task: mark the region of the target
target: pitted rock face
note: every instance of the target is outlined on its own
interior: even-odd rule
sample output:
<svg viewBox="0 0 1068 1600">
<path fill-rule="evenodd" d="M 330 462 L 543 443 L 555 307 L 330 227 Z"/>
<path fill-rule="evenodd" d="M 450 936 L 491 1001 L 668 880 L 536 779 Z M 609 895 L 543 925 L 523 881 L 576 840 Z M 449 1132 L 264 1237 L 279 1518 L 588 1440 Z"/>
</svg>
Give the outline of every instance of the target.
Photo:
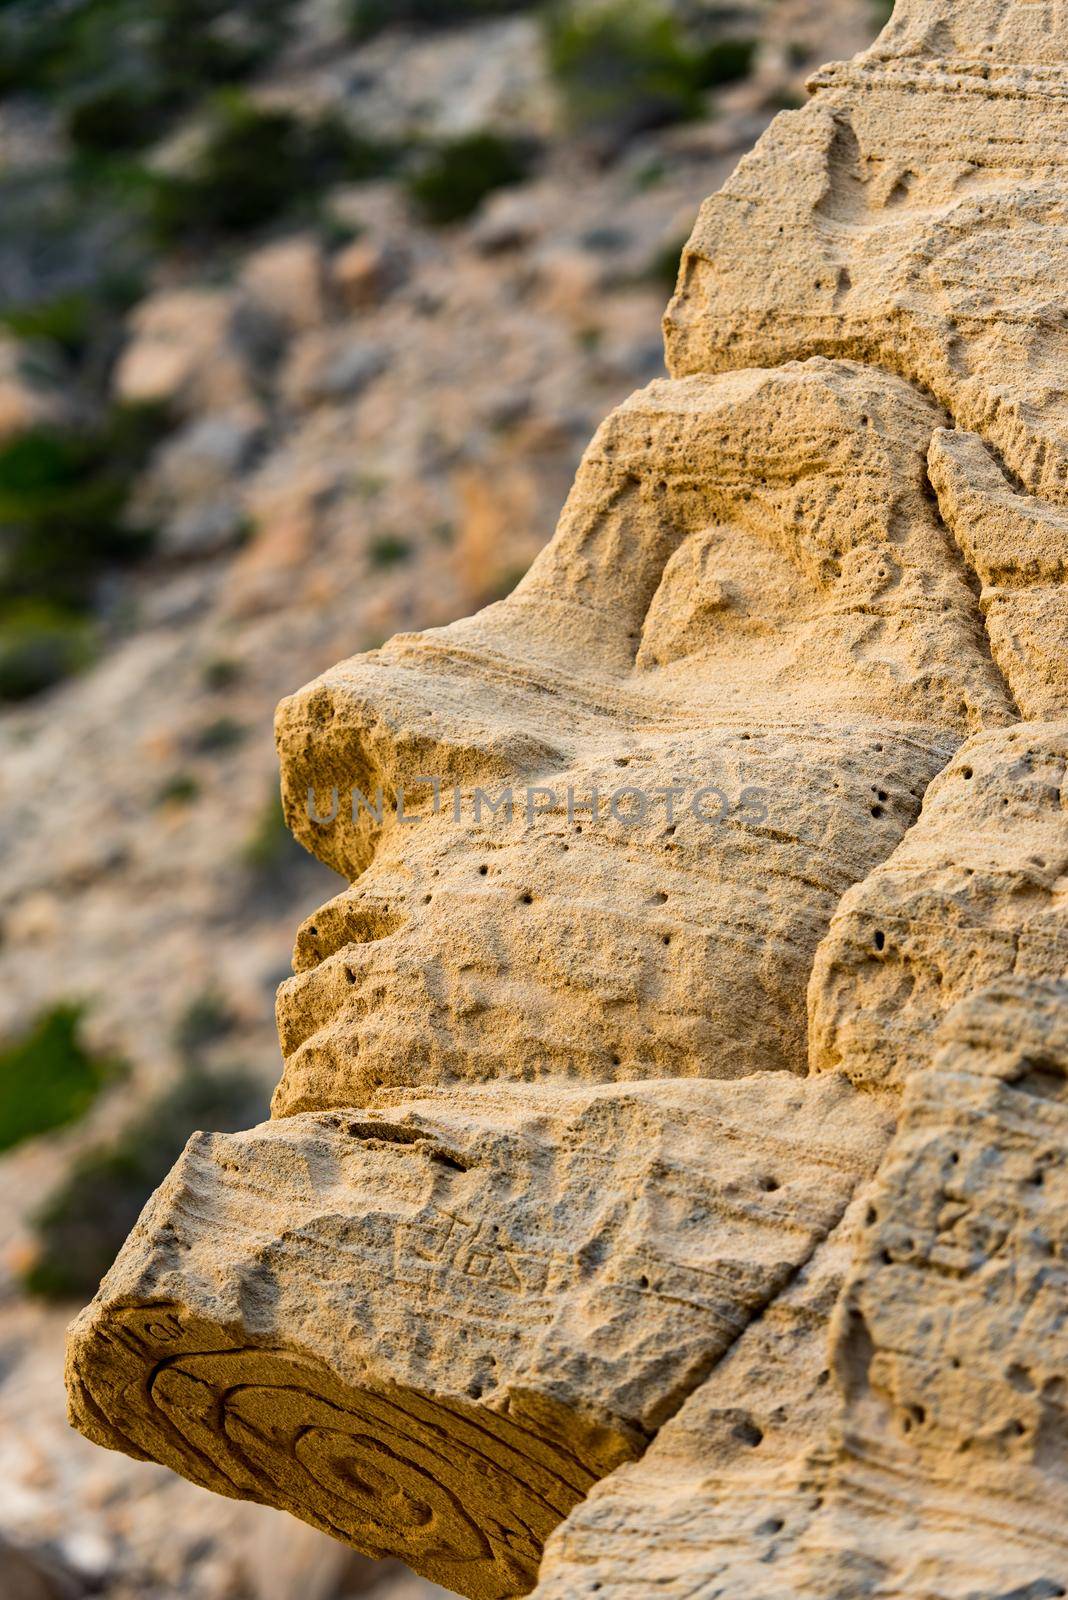
<svg viewBox="0 0 1068 1600">
<path fill-rule="evenodd" d="M 279 732 L 291 824 L 311 849 L 357 881 L 301 930 L 296 976 L 278 996 L 285 1067 L 276 1113 L 353 1104 L 383 1085 L 574 1077 L 596 1082 L 666 1076 L 742 1077 L 759 1070 L 806 1071 L 805 991 L 817 947 L 845 890 L 885 860 L 916 818 L 924 790 L 969 730 L 1011 720 L 1015 706 L 989 652 L 967 562 L 939 520 L 927 479 L 927 451 L 942 414 L 902 382 L 858 365 L 817 360 L 775 371 L 656 383 L 607 421 L 588 452 L 557 535 L 513 597 L 479 616 L 341 665 L 280 709 Z M 406 812 L 372 833 L 367 808 L 350 801 L 354 772 L 361 795 L 406 793 Z M 475 789 L 498 801 L 505 785 L 514 790 L 514 816 L 472 818 Z M 447 787 L 438 813 L 422 774 L 462 788 L 459 822 Z M 600 794 L 600 820 L 576 808 Z M 716 789 L 693 813 L 692 796 Z"/>
<path fill-rule="evenodd" d="M 1065 974 L 1068 454 L 1062 290 L 1068 186 L 1068 12 L 1055 0 L 906 0 L 870 53 L 818 74 L 809 106 L 781 117 L 699 220 L 666 322 L 672 376 L 628 400 L 592 441 L 554 538 L 513 596 L 473 618 L 344 662 L 279 708 L 278 734 L 289 825 L 351 885 L 305 924 L 277 1007 L 285 1068 L 268 1126 L 226 1139 L 195 1137 L 70 1337 L 71 1416 L 90 1438 L 168 1463 L 200 1483 L 281 1506 L 375 1555 L 394 1553 L 467 1596 L 665 1595 L 936 1600 L 1067 1593 L 1062 1243 L 1052 1206 L 1067 1066 L 1058 1012 Z"/>
</svg>

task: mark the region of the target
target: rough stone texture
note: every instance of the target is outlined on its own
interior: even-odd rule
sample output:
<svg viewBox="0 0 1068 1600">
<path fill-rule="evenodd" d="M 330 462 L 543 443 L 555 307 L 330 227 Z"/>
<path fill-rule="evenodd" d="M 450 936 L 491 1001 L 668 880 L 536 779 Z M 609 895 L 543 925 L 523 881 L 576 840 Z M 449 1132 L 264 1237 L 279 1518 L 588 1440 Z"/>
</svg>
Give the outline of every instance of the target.
<svg viewBox="0 0 1068 1600">
<path fill-rule="evenodd" d="M 983 436 L 1026 490 L 1062 505 L 1068 500 L 1068 419 L 1061 381 L 1068 338 L 1058 300 L 1068 260 L 1064 225 L 1068 26 L 1059 0 L 904 1 L 871 52 L 824 69 L 811 82 L 817 93 L 804 109 L 781 115 L 719 194 L 706 202 L 685 255 L 678 292 L 666 319 L 669 366 L 674 375 L 780 363 L 816 354 L 862 360 L 900 374 L 938 400 L 958 426 Z"/>
<path fill-rule="evenodd" d="M 283 1506 L 377 1555 L 399 1551 L 420 1571 L 472 1596 L 505 1596 L 531 1587 L 545 1535 L 602 1475 L 640 1451 L 662 1421 L 795 1275 L 843 1214 L 858 1180 L 874 1170 L 893 1124 L 882 1109 L 835 1076 L 810 1081 L 766 1073 L 733 1085 L 702 1081 L 591 1088 L 502 1085 L 417 1098 L 394 1091 L 373 1113 L 296 1115 L 238 1136 L 196 1136 L 144 1217 L 75 1337 L 69 1382 L 82 1423 L 103 1443 L 171 1461 L 198 1483 Z"/>
<path fill-rule="evenodd" d="M 280 1503 L 373 1553 L 397 1552 L 467 1595 L 576 1594 L 985 1600 L 1066 1594 L 1063 1237 L 1058 1211 L 1065 1082 L 1064 539 L 1068 478 L 1063 380 L 1068 16 L 1056 0 L 907 0 L 870 53 L 818 74 L 810 106 L 782 116 L 700 217 L 666 323 L 671 372 L 613 413 L 588 450 L 555 538 L 512 596 L 465 622 L 396 640 L 333 669 L 280 707 L 278 732 L 290 826 L 352 885 L 304 925 L 278 1010 L 285 1069 L 269 1126 L 231 1139 L 194 1140 L 71 1337 L 72 1416 L 92 1438 L 159 1459 L 226 1492 Z M 661 791 L 657 810 L 592 816 L 589 794 Z M 473 819 L 474 791 L 509 788 L 517 810 Z M 849 1200 L 879 1159 L 889 1121 L 897 1127 L 867 1195 Z M 687 803 L 715 784 L 718 822 Z"/>
<path fill-rule="evenodd" d="M 548 1544 L 537 1600 L 569 1600 L 596 1593 L 637 1596 L 782 1596 L 822 1591 L 791 1587 L 776 1559 L 787 1541 L 809 1524 L 825 1488 L 830 1453 L 827 1442 L 837 1406 L 829 1365 L 827 1326 L 845 1284 L 869 1199 L 865 1190 L 788 1289 L 741 1337 L 709 1378 L 662 1430 L 640 1463 L 624 1467 L 598 1487 Z"/>
<path fill-rule="evenodd" d="M 610 417 L 589 449 L 556 537 L 512 597 L 478 616 L 340 665 L 280 708 L 279 725 L 289 821 L 308 846 L 356 882 L 301 930 L 296 976 L 279 994 L 280 1035 L 287 1062 L 275 1113 L 357 1102 L 382 1084 L 567 1074 L 593 1080 L 690 1074 L 737 1078 L 758 1070 L 805 1071 L 805 990 L 817 946 L 844 891 L 886 858 L 916 817 L 921 795 L 970 728 L 1009 721 L 1013 705 L 991 660 L 965 565 L 924 494 L 926 449 L 940 413 L 898 380 L 855 364 L 816 360 L 778 370 L 653 384 Z M 640 822 L 568 813 L 568 790 L 586 810 L 594 788 L 607 800 L 618 786 L 681 791 L 676 821 L 659 798 Z M 497 797 L 506 784 L 516 789 L 516 815 L 453 818 L 451 784 Z M 407 787 L 404 819 L 387 811 L 383 827 L 348 799 L 354 779 L 364 797 Z M 720 824 L 695 819 L 689 800 L 705 784 L 718 784 L 729 810 Z M 446 785 L 437 816 L 429 787 L 411 782 L 422 773 Z M 532 824 L 525 809 L 525 785 L 547 792 Z"/>
<path fill-rule="evenodd" d="M 779 1600 L 783 1597 L 907 1596 L 926 1600 L 1063 1596 L 1068 1572 L 1068 1497 L 1065 1487 L 1064 1142 L 1068 1126 L 1068 985 L 1017 980 L 982 991 L 949 1014 L 935 1062 L 909 1080 L 898 1130 L 877 1180 L 764 1319 L 753 1324 L 641 1460 L 600 1485 L 549 1544 L 536 1600 L 657 1595 L 746 1600 Z"/>
<path fill-rule="evenodd" d="M 899 1084 L 930 1059 L 933 1035 L 954 1003 L 997 980 L 1010 977 L 1056 978 L 1068 971 L 1068 830 L 1063 789 L 1068 758 L 1068 723 L 1022 723 L 968 740 L 927 791 L 921 817 L 887 861 L 845 895 L 817 955 L 809 988 L 811 1070 L 843 1070 L 858 1084 Z"/>
<path fill-rule="evenodd" d="M 983 585 L 980 602 L 994 657 L 1025 718 L 1056 717 L 1068 710 L 1068 656 L 1062 646 L 1068 627 L 1065 578 L 1068 574 L 1068 518 L 1063 511 L 1036 498 L 1016 494 L 981 439 L 968 433 L 941 431 L 934 436 L 929 457 L 930 479 L 937 492 L 941 514 Z"/>
</svg>

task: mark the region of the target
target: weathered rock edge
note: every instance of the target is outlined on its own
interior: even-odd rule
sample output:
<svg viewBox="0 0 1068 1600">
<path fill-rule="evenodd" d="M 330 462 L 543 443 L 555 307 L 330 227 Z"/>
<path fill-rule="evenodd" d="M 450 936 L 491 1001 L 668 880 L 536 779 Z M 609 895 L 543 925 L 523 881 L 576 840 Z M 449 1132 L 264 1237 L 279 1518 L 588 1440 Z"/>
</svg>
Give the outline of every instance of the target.
<svg viewBox="0 0 1068 1600">
<path fill-rule="evenodd" d="M 301 1114 L 235 1136 L 197 1135 L 143 1216 L 95 1300 L 72 1330 L 68 1379 L 75 1423 L 99 1443 L 166 1462 L 205 1487 L 282 1507 L 374 1556 L 393 1554 L 462 1594 L 499 1600 L 533 1587 L 545 1537 L 602 1476 L 633 1457 L 810 1258 L 875 1168 L 893 1128 L 889 1115 L 838 1077 L 807 1081 L 772 1073 L 729 1085 L 702 1081 L 601 1087 L 511 1086 L 395 1097 L 371 1113 Z"/>
</svg>

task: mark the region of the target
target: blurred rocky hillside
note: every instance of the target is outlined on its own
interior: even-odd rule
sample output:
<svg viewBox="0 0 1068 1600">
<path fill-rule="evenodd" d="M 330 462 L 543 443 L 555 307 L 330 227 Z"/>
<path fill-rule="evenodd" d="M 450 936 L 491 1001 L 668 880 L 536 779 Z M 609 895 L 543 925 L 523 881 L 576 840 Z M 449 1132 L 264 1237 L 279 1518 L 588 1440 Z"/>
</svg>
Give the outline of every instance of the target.
<svg viewBox="0 0 1068 1600">
<path fill-rule="evenodd" d="M 0 9 L 0 766 L 0 1600 L 104 1594 L 111 1600 L 334 1600 L 356 1593 L 411 1600 L 434 1591 L 406 1575 L 378 1570 L 281 1516 L 212 1498 L 160 1470 L 96 1451 L 65 1429 L 61 1334 L 193 1127 L 241 1126 L 262 1116 L 279 1065 L 271 1007 L 299 919 L 341 885 L 294 846 L 281 823 L 270 721 L 276 700 L 336 660 L 401 631 L 442 623 L 508 592 L 551 531 L 581 451 L 605 411 L 662 371 L 659 320 L 693 216 L 776 112 L 800 102 L 808 70 L 865 46 L 883 19 L 870 0 L 594 0 L 582 5 L 495 0 L 4 0 Z"/>
</svg>

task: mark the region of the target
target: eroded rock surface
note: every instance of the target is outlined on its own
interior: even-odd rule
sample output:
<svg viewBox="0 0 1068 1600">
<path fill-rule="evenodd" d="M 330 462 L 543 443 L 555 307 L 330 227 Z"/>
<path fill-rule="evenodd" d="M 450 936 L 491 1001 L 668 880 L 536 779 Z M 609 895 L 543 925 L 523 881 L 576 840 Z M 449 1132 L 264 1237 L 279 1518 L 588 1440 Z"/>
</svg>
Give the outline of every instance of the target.
<svg viewBox="0 0 1068 1600">
<path fill-rule="evenodd" d="M 743 1076 L 758 1070 L 805 1071 L 805 990 L 817 946 L 843 893 L 887 857 L 916 818 L 923 792 L 970 729 L 1011 720 L 1013 703 L 990 656 L 966 564 L 925 494 L 927 449 L 942 414 L 901 381 L 859 365 L 818 359 L 777 370 L 657 383 L 610 417 L 589 449 L 556 537 L 513 596 L 479 616 L 341 665 L 281 708 L 279 727 L 290 821 L 307 845 L 357 881 L 301 931 L 297 976 L 279 995 L 280 1036 L 287 1061 L 276 1112 L 353 1103 L 383 1084 L 511 1077 Z M 505 785 L 516 790 L 515 816 L 453 817 L 452 784 L 498 799 Z M 405 819 L 387 812 L 382 828 L 351 794 L 354 778 L 361 796 L 405 794 Z M 644 819 L 607 814 L 608 796 L 623 786 L 651 798 Z M 706 784 L 725 797 L 705 801 L 702 821 L 688 802 Z M 438 814 L 420 773 L 447 785 Z M 586 811 L 596 789 L 607 813 L 594 825 Z M 534 822 L 524 796 L 538 789 Z M 676 790 L 677 817 L 662 796 Z"/>
<path fill-rule="evenodd" d="M 364 1116 L 312 1113 L 277 1120 L 244 1135 L 196 1137 L 150 1208 L 76 1337 L 70 1379 L 77 1406 L 100 1442 L 171 1460 L 196 1481 L 284 1506 L 380 1555 L 400 1550 L 414 1567 L 468 1595 L 505 1596 L 531 1587 L 545 1536 L 606 1472 L 638 1454 L 663 1420 L 805 1264 L 845 1211 L 857 1183 L 874 1170 L 893 1125 L 886 1112 L 839 1077 L 807 1081 L 766 1073 L 734 1085 L 702 1081 L 591 1088 L 502 1085 L 420 1097 L 395 1091 Z"/>
<path fill-rule="evenodd" d="M 780 364 L 815 354 L 861 360 L 900 374 L 946 407 L 957 426 L 983 436 L 1027 491 L 1063 505 L 1068 497 L 1068 421 L 1061 380 L 1068 338 L 1059 304 L 1068 246 L 1063 224 L 1066 156 L 1065 67 L 1068 26 L 1059 0 L 981 0 L 904 0 L 873 50 L 816 74 L 814 98 L 801 110 L 781 115 L 719 194 L 706 202 L 685 256 L 679 289 L 666 321 L 669 367 L 676 374 Z"/>
<path fill-rule="evenodd" d="M 935 1031 L 953 1005 L 995 981 L 1014 977 L 1058 978 L 1068 971 L 1068 841 L 1064 789 L 1068 760 L 1068 724 L 1027 722 L 979 735 L 965 743 L 928 790 L 920 819 L 885 862 L 844 897 L 817 954 L 810 984 L 810 1064 L 812 1071 L 843 1070 L 857 1083 L 898 1085 L 930 1061 Z"/>
<path fill-rule="evenodd" d="M 513 595 L 473 618 L 346 661 L 282 705 L 277 724 L 290 826 L 352 885 L 304 925 L 278 1010 L 285 1069 L 269 1124 L 242 1136 L 194 1139 L 71 1336 L 72 1417 L 91 1438 L 160 1460 L 222 1491 L 282 1505 L 372 1554 L 396 1553 L 468 1596 L 593 1594 L 966 1600 L 1066 1594 L 1063 1232 L 1057 1216 L 1065 1092 L 1065 543 L 1068 467 L 1061 298 L 1068 139 L 1068 15 L 1057 2 L 906 0 L 871 52 L 818 74 L 809 106 L 782 116 L 700 217 L 666 323 L 671 372 L 612 414 L 589 448 L 554 540 Z"/>
<path fill-rule="evenodd" d="M 601 1484 L 549 1544 L 537 1600 L 590 1595 L 778 1600 L 782 1596 L 1058 1596 L 1068 1573 L 1064 1369 L 1064 1142 L 1068 1112 L 1067 985 L 1017 979 L 981 991 L 949 1013 L 933 1063 L 908 1081 L 899 1127 L 877 1178 L 764 1318 L 753 1324 L 642 1458 Z"/>
</svg>

